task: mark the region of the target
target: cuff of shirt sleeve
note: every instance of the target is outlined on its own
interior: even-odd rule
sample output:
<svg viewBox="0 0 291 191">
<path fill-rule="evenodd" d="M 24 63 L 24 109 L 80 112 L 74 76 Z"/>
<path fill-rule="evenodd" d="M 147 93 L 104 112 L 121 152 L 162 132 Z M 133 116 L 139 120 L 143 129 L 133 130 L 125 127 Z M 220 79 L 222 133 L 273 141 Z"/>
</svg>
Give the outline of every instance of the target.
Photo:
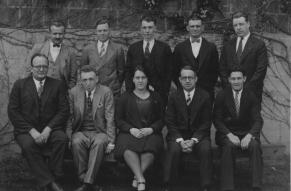
<svg viewBox="0 0 291 191">
<path fill-rule="evenodd" d="M 185 140 L 182 138 L 177 138 L 176 141 L 176 143 L 180 143 L 181 142 Z"/>
<path fill-rule="evenodd" d="M 192 138 L 190 139 L 194 141 L 194 143 L 198 143 L 200 141 L 196 138 Z"/>
</svg>

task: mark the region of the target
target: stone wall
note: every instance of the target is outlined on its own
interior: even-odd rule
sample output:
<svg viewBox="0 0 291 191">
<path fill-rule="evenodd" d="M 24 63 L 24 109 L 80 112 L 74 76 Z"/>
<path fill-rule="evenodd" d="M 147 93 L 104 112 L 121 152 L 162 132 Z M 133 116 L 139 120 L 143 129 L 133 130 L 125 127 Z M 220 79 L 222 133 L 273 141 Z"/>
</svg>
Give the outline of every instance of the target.
<svg viewBox="0 0 291 191">
<path fill-rule="evenodd" d="M 133 42 L 140 39 L 138 18 L 146 11 L 143 8 L 143 1 L 125 0 L 70 0 L 45 0 L 41 1 L 33 0 L 0 0 L 0 9 L 1 13 L 0 22 L 0 130 L 0 158 L 12 155 L 16 151 L 20 151 L 13 141 L 12 126 L 8 123 L 7 110 L 8 97 L 12 86 L 16 79 L 22 77 L 25 70 L 24 65 L 28 52 L 34 43 L 45 41 L 47 34 L 46 28 L 50 19 L 61 19 L 67 23 L 68 27 L 66 38 L 66 42 L 76 49 L 79 55 L 84 46 L 95 39 L 94 32 L 94 24 L 97 18 L 101 16 L 110 16 L 112 23 L 112 36 L 113 40 L 124 45 L 125 49 Z M 275 20 L 280 21 L 276 27 L 269 23 L 261 22 L 262 17 L 259 13 L 258 8 L 260 4 L 263 0 L 248 1 L 238 0 L 222 0 L 218 7 L 222 12 L 216 11 L 213 18 L 215 21 L 225 20 L 224 17 L 229 17 L 232 12 L 239 9 L 248 9 L 251 13 L 251 21 L 254 30 L 258 31 L 258 36 L 264 40 L 268 48 L 268 54 L 270 63 L 265 81 L 263 104 L 262 112 L 264 119 L 263 135 L 261 139 L 264 144 L 282 144 L 287 146 L 286 153 L 289 154 L 290 142 L 290 124 L 289 120 L 290 112 L 290 80 L 291 68 L 290 64 L 291 60 L 291 40 L 290 36 L 291 28 L 291 21 L 290 14 L 282 12 L 278 2 L 283 0 L 276 0 L 272 2 L 265 11 L 265 15 L 270 16 Z M 172 48 L 179 42 L 188 37 L 174 18 L 178 16 L 188 16 L 196 6 L 197 1 L 185 0 L 181 1 L 175 0 L 159 0 L 162 12 L 167 17 L 162 17 L 159 11 L 158 20 L 158 31 L 157 38 L 170 44 Z M 222 46 L 225 35 L 218 31 L 208 30 L 204 35 L 209 41 L 213 42 L 217 45 L 219 52 Z M 216 23 L 210 23 L 211 27 Z"/>
</svg>

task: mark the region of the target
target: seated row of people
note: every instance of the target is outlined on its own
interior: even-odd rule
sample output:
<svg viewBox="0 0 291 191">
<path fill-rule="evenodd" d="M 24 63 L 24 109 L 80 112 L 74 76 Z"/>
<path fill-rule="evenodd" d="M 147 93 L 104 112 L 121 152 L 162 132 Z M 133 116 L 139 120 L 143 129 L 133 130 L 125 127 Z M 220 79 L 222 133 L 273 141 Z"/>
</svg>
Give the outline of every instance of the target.
<svg viewBox="0 0 291 191">
<path fill-rule="evenodd" d="M 163 137 L 161 132 L 165 124 L 168 130 L 167 139 L 167 149 L 165 154 L 163 184 L 172 189 L 175 185 L 178 175 L 179 160 L 182 153 L 196 153 L 200 160 L 200 167 L 201 189 L 210 190 L 212 185 L 212 158 L 210 132 L 212 120 L 217 130 L 216 141 L 222 149 L 220 176 L 221 190 L 234 190 L 234 165 L 235 153 L 237 149 L 247 150 L 250 155 L 250 162 L 252 169 L 252 186 L 253 190 L 260 190 L 262 183 L 262 156 L 259 137 L 262 126 L 262 119 L 260 113 L 260 104 L 256 97 L 248 88 L 244 88 L 244 83 L 246 79 L 244 72 L 241 68 L 234 68 L 230 70 L 228 79 L 231 86 L 217 94 L 213 113 L 210 97 L 206 91 L 196 87 L 197 80 L 196 69 L 188 65 L 181 68 L 179 78 L 180 88 L 169 96 L 167 107 L 158 92 L 149 89 L 148 77 L 143 67 L 139 64 L 133 71 L 132 81 L 134 86 L 133 91 L 125 92 L 116 102 L 111 89 L 99 83 L 98 74 L 95 68 L 89 65 L 83 66 L 80 71 L 81 83 L 72 88 L 67 97 L 67 91 L 64 84 L 60 81 L 47 76 L 49 68 L 48 58 L 44 54 L 36 53 L 31 59 L 32 75 L 23 79 L 16 81 L 11 92 L 8 108 L 8 115 L 14 127 L 15 138 L 21 148 L 26 159 L 40 186 L 55 191 L 62 191 L 61 186 L 57 183 L 59 178 L 63 176 L 62 170 L 64 153 L 68 142 L 72 150 L 74 162 L 81 185 L 76 191 L 99 190 L 94 184 L 97 174 L 105 154 L 113 151 L 116 159 L 125 161 L 133 173 L 132 186 L 141 191 L 147 189 L 144 173 L 164 149 Z M 44 153 L 49 153 L 49 159 L 47 165 L 43 157 Z M 67 137 L 64 131 L 67 126 Z M 118 129 L 117 138 L 115 125 Z"/>
</svg>

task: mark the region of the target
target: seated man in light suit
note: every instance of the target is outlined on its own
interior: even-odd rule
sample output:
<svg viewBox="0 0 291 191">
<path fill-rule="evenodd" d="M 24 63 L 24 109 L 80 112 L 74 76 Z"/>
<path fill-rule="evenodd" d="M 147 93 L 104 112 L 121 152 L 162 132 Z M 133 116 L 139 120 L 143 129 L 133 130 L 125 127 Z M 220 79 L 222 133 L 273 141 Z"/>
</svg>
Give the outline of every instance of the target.
<svg viewBox="0 0 291 191">
<path fill-rule="evenodd" d="M 71 111 L 71 120 L 69 120 L 67 132 L 71 142 L 73 157 L 77 170 L 79 179 L 83 183 L 76 191 L 98 190 L 96 186 L 93 185 L 101 163 L 103 159 L 104 153 L 110 153 L 114 147 L 115 134 L 114 113 L 114 100 L 112 91 L 109 88 L 98 83 L 98 74 L 93 66 L 86 65 L 81 68 L 80 72 L 81 80 L 81 84 L 76 86 L 69 91 Z"/>
<path fill-rule="evenodd" d="M 262 157 L 262 153 L 260 141 L 260 133 L 262 128 L 263 122 L 260 112 L 260 103 L 254 93 L 249 88 L 245 87 L 246 78 L 245 71 L 238 66 L 236 66 L 230 70 L 228 79 L 231 86 L 226 88 L 223 91 L 219 92 L 215 100 L 214 113 L 214 125 L 217 130 L 216 137 L 216 142 L 222 149 L 220 173 L 220 182 L 221 190 L 226 191 L 234 190 L 234 174 L 235 154 L 237 150 L 244 150 L 249 153 L 252 176 L 252 186 L 254 191 L 258 191 L 261 190 L 262 182 L 262 172 L 263 168 Z"/>
</svg>

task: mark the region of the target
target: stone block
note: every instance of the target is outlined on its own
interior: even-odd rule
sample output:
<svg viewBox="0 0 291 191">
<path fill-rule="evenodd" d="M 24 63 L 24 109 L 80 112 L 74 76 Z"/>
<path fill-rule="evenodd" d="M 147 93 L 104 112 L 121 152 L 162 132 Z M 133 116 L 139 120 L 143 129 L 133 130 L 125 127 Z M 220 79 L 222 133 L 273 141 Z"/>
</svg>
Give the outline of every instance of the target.
<svg viewBox="0 0 291 191">
<path fill-rule="evenodd" d="M 24 7 L 31 6 L 32 4 L 32 0 L 7 0 L 7 5 L 10 7 Z"/>
<path fill-rule="evenodd" d="M 1 25 L 5 27 L 14 27 L 16 25 L 19 18 L 18 15 L 19 17 L 19 9 L 17 8 L 0 8 L 1 15 L 0 20 Z"/>
</svg>

